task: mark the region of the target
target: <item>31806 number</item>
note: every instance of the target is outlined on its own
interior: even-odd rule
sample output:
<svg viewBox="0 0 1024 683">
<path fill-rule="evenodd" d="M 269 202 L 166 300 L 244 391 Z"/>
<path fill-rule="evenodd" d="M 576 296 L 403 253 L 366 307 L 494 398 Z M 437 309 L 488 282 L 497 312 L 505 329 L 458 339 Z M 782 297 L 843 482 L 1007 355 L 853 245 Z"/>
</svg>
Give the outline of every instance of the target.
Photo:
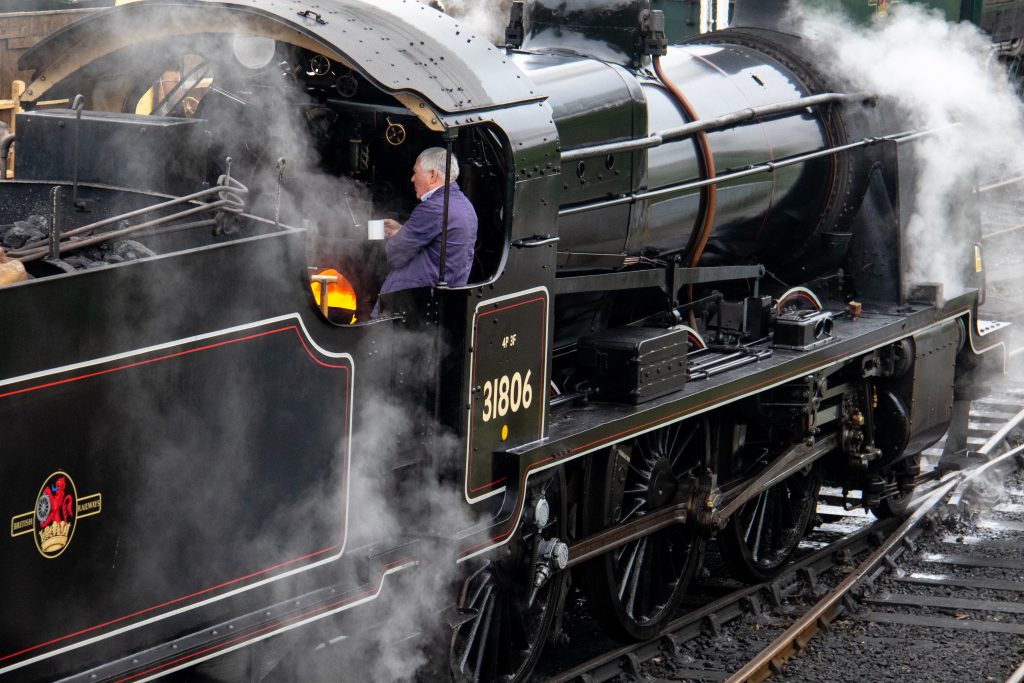
<svg viewBox="0 0 1024 683">
<path fill-rule="evenodd" d="M 518 372 L 490 380 L 483 384 L 483 413 L 482 418 L 485 423 L 498 418 L 530 408 L 533 398 L 533 390 L 531 384 L 531 377 L 532 371 L 527 371 L 525 377 Z"/>
</svg>

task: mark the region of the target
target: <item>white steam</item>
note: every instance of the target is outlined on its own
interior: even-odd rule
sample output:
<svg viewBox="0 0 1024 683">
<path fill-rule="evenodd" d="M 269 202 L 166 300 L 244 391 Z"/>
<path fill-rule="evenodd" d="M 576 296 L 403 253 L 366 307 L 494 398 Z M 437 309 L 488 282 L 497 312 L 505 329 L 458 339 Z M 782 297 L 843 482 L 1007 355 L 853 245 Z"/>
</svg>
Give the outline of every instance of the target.
<svg viewBox="0 0 1024 683">
<path fill-rule="evenodd" d="M 947 297 L 963 291 L 962 274 L 968 253 L 958 215 L 966 189 L 989 178 L 1020 174 L 1024 165 L 1024 118 L 1021 101 L 992 51 L 991 39 L 970 23 L 951 24 L 937 14 L 912 5 L 898 5 L 887 18 L 878 18 L 869 26 L 854 26 L 841 15 L 812 9 L 796 13 L 804 34 L 814 39 L 822 62 L 836 79 L 894 102 L 912 128 L 945 128 L 915 144 L 919 168 L 914 209 L 905 238 L 910 260 L 904 267 L 906 283 L 943 282 Z"/>
<path fill-rule="evenodd" d="M 511 4 L 511 0 L 442 0 L 446 13 L 457 19 L 464 22 L 492 43 L 501 44 L 504 39 L 504 32 L 508 22 Z M 425 4 L 431 4 L 431 0 L 419 0 Z"/>
</svg>

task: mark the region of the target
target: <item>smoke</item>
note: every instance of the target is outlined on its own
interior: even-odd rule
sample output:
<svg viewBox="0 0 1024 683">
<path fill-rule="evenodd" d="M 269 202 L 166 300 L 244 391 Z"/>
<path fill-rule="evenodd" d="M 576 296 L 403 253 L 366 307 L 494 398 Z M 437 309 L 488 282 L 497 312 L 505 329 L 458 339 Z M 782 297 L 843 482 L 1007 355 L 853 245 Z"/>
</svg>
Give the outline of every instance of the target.
<svg viewBox="0 0 1024 683">
<path fill-rule="evenodd" d="M 352 680 L 383 682 L 411 679 L 436 656 L 447 660 L 445 631 L 440 613 L 454 601 L 455 546 L 446 536 L 474 525 L 456 482 L 440 480 L 430 463 L 459 461 L 459 441 L 436 423 L 423 404 L 433 389 L 437 364 L 428 355 L 434 339 L 395 328 L 382 351 L 391 363 L 358 364 L 357 373 L 375 373 L 375 379 L 359 385 L 349 476 L 348 558 L 340 561 L 347 567 L 366 557 L 415 539 L 416 566 L 386 578 L 380 597 L 362 610 L 358 608 L 336 627 L 329 622 L 316 629 L 322 647 L 303 657 L 282 662 L 273 675 L 284 680 L 333 680 L 340 669 Z M 334 171 L 329 162 L 337 146 L 349 142 L 330 111 L 309 98 L 300 85 L 283 86 L 276 80 L 271 86 L 279 91 L 273 100 L 259 96 L 259 87 L 234 92 L 253 103 L 269 102 L 254 109 L 254 126 L 226 125 L 221 136 L 252 184 L 255 212 L 265 216 L 280 211 L 282 221 L 309 229 L 308 264 L 339 269 L 359 290 L 376 292 L 378 286 L 361 286 L 361 274 L 365 269 L 366 219 L 386 213 L 389 207 L 374 207 L 367 187 Z M 300 528 L 311 511 L 283 510 L 286 518 L 296 517 L 292 528 Z M 392 394 L 388 375 L 401 378 L 403 390 Z M 253 129 L 268 131 L 264 139 L 254 142 L 245 136 Z M 338 481 L 341 473 L 330 473 L 329 481 Z M 378 579 L 371 568 L 370 585 Z"/>
<path fill-rule="evenodd" d="M 434 424 L 419 400 L 402 404 L 390 393 L 392 377 L 401 377 L 402 393 L 429 397 L 438 363 L 424 356 L 433 339 L 380 331 L 371 352 L 357 356 L 357 376 L 374 378 L 360 382 L 349 472 L 341 468 L 341 444 L 318 443 L 316 436 L 339 424 L 335 375 L 318 386 L 289 371 L 287 353 L 267 352 L 281 367 L 218 361 L 218 350 L 183 356 L 182 365 L 151 363 L 136 372 L 110 375 L 119 381 L 97 405 L 80 407 L 73 419 L 91 410 L 83 453 L 107 454 L 134 493 L 124 539 L 111 558 L 111 572 L 145 577 L 137 589 L 158 600 L 181 596 L 181 585 L 205 586 L 208 577 L 238 577 L 237 568 L 318 551 L 338 530 L 323 528 L 338 514 L 340 482 L 348 482 L 348 545 L 337 571 L 359 565 L 359 558 L 415 539 L 418 566 L 386 580 L 381 599 L 342 635 L 360 636 L 361 652 L 338 647 L 341 668 L 325 666 L 304 676 L 281 674 L 279 680 L 333 680 L 342 679 L 388 681 L 413 677 L 445 634 L 438 615 L 456 596 L 449 584 L 456 570 L 449 536 L 474 522 L 455 482 L 438 480 L 430 462 L 459 462 L 459 441 Z M 365 239 L 363 217 L 370 215 L 367 189 L 324 168 L 322 150 L 338 142 L 322 108 L 277 73 L 231 72 L 219 61 L 215 83 L 198 104 L 211 129 L 218 160 L 232 156 L 232 175 L 251 187 L 249 211 L 271 218 L 279 211 L 282 224 L 309 223 L 311 240 Z M 145 340 L 165 342 L 197 331 L 187 325 L 205 325 L 268 310 L 253 303 L 267 292 L 212 288 L 206 273 L 172 271 L 180 261 L 162 258 L 160 286 L 124 288 L 103 301 L 103 311 L 140 311 L 130 326 L 123 318 L 93 327 L 110 349 L 135 349 Z M 293 311 L 309 308 L 309 292 L 293 286 L 302 274 L 288 271 L 269 247 L 246 263 L 248 272 L 267 274 L 262 283 L 282 283 L 271 290 L 296 292 Z M 196 54 L 230 54 L 217 39 L 198 37 L 192 46 Z M 356 351 L 325 328 L 310 330 L 317 341 L 336 349 Z M 302 657 L 283 666 L 317 666 L 316 658 Z M 299 351 L 297 366 L 323 373 Z M 156 535 L 160 540 L 142 548 L 134 540 Z M 69 435 L 81 429 L 70 425 L 52 433 Z M 192 170 L 198 190 L 204 179 L 199 168 Z M 268 345 L 287 336 L 262 336 Z M 281 591 L 273 597 L 281 600 L 296 597 Z M 150 49 L 154 60 L 163 58 L 162 50 Z M 181 567 L 167 558 L 189 558 Z"/>
<path fill-rule="evenodd" d="M 443 0 L 444 11 L 451 16 L 464 22 L 494 44 L 502 44 L 504 39 L 504 31 L 509 19 L 511 0 Z M 436 6 L 438 0 L 419 0 L 424 4 Z"/>
<path fill-rule="evenodd" d="M 1024 115 L 1021 103 L 1000 63 L 992 54 L 991 39 L 970 23 L 951 24 L 937 14 L 913 5 L 898 5 L 887 18 L 878 18 L 869 26 L 855 26 L 838 13 L 819 10 L 796 11 L 795 21 L 802 25 L 802 33 L 814 39 L 819 58 L 835 79 L 893 102 L 910 128 L 939 130 L 915 144 L 918 171 L 915 202 L 905 241 L 910 261 L 904 266 L 907 286 L 927 282 L 943 282 L 948 297 L 961 292 L 967 240 L 962 231 L 962 206 L 967 194 L 977 181 L 1021 172 L 1024 147 Z"/>
<path fill-rule="evenodd" d="M 273 673 L 282 680 L 333 680 L 340 669 L 352 680 L 383 682 L 410 679 L 436 656 L 447 658 L 441 613 L 457 595 L 450 584 L 456 571 L 454 543 L 445 537 L 474 525 L 456 482 L 437 477 L 431 462 L 459 462 L 459 440 L 435 423 L 433 415 L 426 411 L 424 398 L 432 394 L 437 364 L 429 355 L 434 339 L 394 328 L 383 352 L 390 362 L 358 363 L 357 373 L 376 373 L 375 379 L 359 385 L 349 476 L 348 560 L 340 560 L 347 568 L 362 557 L 414 540 L 416 566 L 386 578 L 381 595 L 374 603 L 349 615 L 339 628 L 327 623 L 318 628 L 323 647 L 306 656 L 286 661 Z M 378 290 L 377 286 L 359 286 L 365 264 L 366 220 L 387 211 L 388 207 L 374 207 L 366 186 L 336 173 L 330 166 L 331 149 L 347 142 L 330 111 L 309 98 L 301 86 L 273 81 L 274 99 L 260 97 L 260 85 L 239 86 L 233 93 L 256 105 L 246 113 L 256 118 L 244 127 L 229 117 L 220 137 L 253 188 L 254 213 L 265 216 L 280 212 L 282 222 L 309 228 L 308 262 L 318 267 L 336 267 L 360 290 Z M 312 515 L 310 510 L 292 509 L 281 511 L 297 530 Z M 402 390 L 392 394 L 388 376 L 401 377 Z M 253 142 L 248 136 L 251 130 L 268 131 L 264 138 Z M 337 481 L 342 473 L 324 473 L 327 481 Z M 280 548 L 268 549 L 268 556 L 280 555 Z M 483 8 L 478 7 L 469 16 L 483 16 Z M 240 403 L 238 413 L 252 412 Z M 275 520 L 278 529 L 287 523 Z"/>
</svg>

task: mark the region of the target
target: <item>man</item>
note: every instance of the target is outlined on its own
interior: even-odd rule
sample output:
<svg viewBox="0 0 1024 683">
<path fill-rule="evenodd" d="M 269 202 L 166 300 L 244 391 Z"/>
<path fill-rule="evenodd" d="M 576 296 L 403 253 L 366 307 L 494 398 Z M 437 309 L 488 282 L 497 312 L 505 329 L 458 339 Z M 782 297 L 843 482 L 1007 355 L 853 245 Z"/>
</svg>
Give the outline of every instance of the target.
<svg viewBox="0 0 1024 683">
<path fill-rule="evenodd" d="M 446 149 L 436 148 L 424 149 L 415 163 L 411 180 L 420 203 L 412 212 L 404 225 L 390 219 L 385 221 L 386 255 L 391 269 L 382 286 L 381 293 L 434 285 L 439 281 L 439 276 L 444 206 Z M 451 179 L 448 216 L 447 245 L 445 259 L 445 283 L 450 286 L 464 286 L 468 281 L 473 260 L 478 224 L 477 213 L 455 181 L 459 173 L 458 161 L 453 156 L 451 162 Z"/>
</svg>

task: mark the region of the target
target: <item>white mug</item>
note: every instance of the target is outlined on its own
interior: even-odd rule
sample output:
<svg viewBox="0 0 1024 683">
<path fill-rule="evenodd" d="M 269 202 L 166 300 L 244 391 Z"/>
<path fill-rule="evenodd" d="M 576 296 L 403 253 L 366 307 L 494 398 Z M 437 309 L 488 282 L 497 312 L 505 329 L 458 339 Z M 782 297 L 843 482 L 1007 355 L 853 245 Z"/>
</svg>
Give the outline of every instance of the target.
<svg viewBox="0 0 1024 683">
<path fill-rule="evenodd" d="M 382 219 L 378 220 L 368 220 L 368 240 L 381 240 L 385 239 L 385 220 Z"/>
</svg>

